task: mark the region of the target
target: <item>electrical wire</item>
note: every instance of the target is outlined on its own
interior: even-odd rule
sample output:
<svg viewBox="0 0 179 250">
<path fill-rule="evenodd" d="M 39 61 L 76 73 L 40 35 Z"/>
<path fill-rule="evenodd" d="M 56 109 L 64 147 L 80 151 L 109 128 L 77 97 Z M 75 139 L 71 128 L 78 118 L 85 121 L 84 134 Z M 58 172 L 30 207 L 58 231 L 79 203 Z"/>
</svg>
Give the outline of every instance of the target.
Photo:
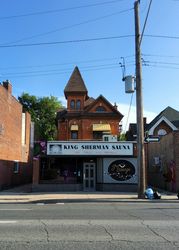
<svg viewBox="0 0 179 250">
<path fill-rule="evenodd" d="M 127 131 L 127 127 L 128 123 L 131 110 L 133 98 L 133 94 L 132 92 L 131 96 L 129 108 L 127 116 L 127 118 L 125 126 L 125 131 L 124 129 L 125 133 Z"/>
<path fill-rule="evenodd" d="M 152 2 L 152 0 L 150 0 L 150 1 L 147 13 L 144 24 L 143 29 L 142 31 L 140 40 L 139 45 L 141 46 L 142 41 L 143 37 L 147 22 L 150 10 Z"/>
<path fill-rule="evenodd" d="M 5 72 L 1 74 L 3 77 L 7 77 L 11 76 L 11 78 L 18 78 L 31 77 L 44 76 L 55 75 L 59 75 L 68 73 L 72 72 L 72 68 L 66 68 L 68 69 L 63 69 L 47 70 L 37 71 L 19 72 L 15 73 Z M 119 66 L 117 62 L 116 64 L 112 64 L 98 65 L 92 66 L 90 65 L 85 67 L 81 67 L 82 70 L 85 71 L 92 71 L 101 70 L 114 69 L 118 68 L 119 70 Z M 130 64 L 127 66 L 134 66 L 134 64 Z"/>
<path fill-rule="evenodd" d="M 79 26 L 93 22 L 95 22 L 109 17 L 117 15 L 128 12 L 134 9 L 132 8 L 128 8 L 130 9 L 126 9 L 121 11 L 116 12 L 106 15 L 91 19 L 89 19 L 85 21 L 78 23 L 67 26 L 66 26 L 56 29 L 46 32 L 36 35 L 35 35 L 28 37 L 23 38 L 15 41 L 3 44 L 1 44 L 1 46 L 4 45 L 9 45 L 23 41 L 35 38 L 40 37 L 54 33 L 64 30 Z"/>
<path fill-rule="evenodd" d="M 71 62 L 57 63 L 49 64 L 37 65 L 21 66 L 12 66 L 4 67 L 0 67 L 1 70 L 11 69 L 32 68 L 36 67 L 34 68 L 50 67 L 65 65 L 71 65 L 84 63 L 84 64 L 86 63 L 93 62 L 110 61 L 115 60 L 119 61 L 119 58 L 121 57 L 113 57 L 111 58 L 105 58 L 86 60 Z"/>
<path fill-rule="evenodd" d="M 165 66 L 158 65 L 154 64 L 150 64 L 146 65 L 143 65 L 143 66 L 157 68 L 170 69 L 174 69 L 178 70 L 179 68 L 179 67 Z"/>
<path fill-rule="evenodd" d="M 150 35 L 144 35 L 145 37 L 158 38 L 171 39 L 177 39 L 178 41 L 179 37 L 179 36 L 175 36 L 163 35 L 154 35 L 148 34 Z"/>
<path fill-rule="evenodd" d="M 169 65 L 176 65 L 174 66 L 179 65 L 179 63 L 175 62 L 170 62 L 156 61 L 145 61 L 145 60 L 143 61 L 147 64 L 156 64 Z M 147 65 L 146 64 L 146 66 L 147 66 Z"/>
<path fill-rule="evenodd" d="M 29 74 L 47 72 L 45 73 L 53 72 L 51 73 L 56 72 L 60 72 L 66 70 L 64 71 L 69 70 L 71 70 L 71 68 L 66 68 L 68 69 L 58 69 L 42 70 L 29 71 L 21 72 L 14 73 L 8 72 L 6 72 L 7 75 L 11 75 L 15 74 L 13 75 L 24 74 Z M 107 66 L 107 67 L 110 66 L 115 66 L 119 64 L 115 63 L 112 63 L 110 64 L 106 64 L 94 65 L 90 66 L 92 65 L 82 67 L 83 69 L 90 68 L 102 67 Z"/>
<path fill-rule="evenodd" d="M 29 74 L 24 75 L 14 76 L 12 74 L 11 78 L 20 78 L 39 77 L 44 76 L 59 75 L 66 74 L 72 72 L 72 68 L 71 70 L 61 72 L 51 73 L 43 73 L 39 74 L 27 75 Z M 103 70 L 112 69 L 119 68 L 119 66 L 115 66 L 111 67 L 105 67 L 99 68 L 89 69 L 85 69 L 83 70 L 84 72 L 89 71 Z"/>
<path fill-rule="evenodd" d="M 120 36 L 103 37 L 95 38 L 89 38 L 85 39 L 71 40 L 62 41 L 46 42 L 35 43 L 19 44 L 2 44 L 1 43 L 0 48 L 7 48 L 24 47 L 40 46 L 49 45 L 54 45 L 63 44 L 74 43 L 89 42 L 94 41 L 107 40 L 114 39 L 127 38 L 134 37 L 134 35 L 122 35 Z M 175 36 L 156 35 L 155 35 L 144 35 L 145 37 L 158 38 L 176 39 L 177 39 L 178 41 L 179 37 Z M 149 54 L 148 56 L 150 56 Z"/>
<path fill-rule="evenodd" d="M 168 55 L 154 54 L 150 54 L 142 53 L 142 56 L 152 57 L 156 57 L 167 58 L 179 58 L 179 56 L 175 55 Z"/>
<path fill-rule="evenodd" d="M 40 15 L 56 13 L 61 12 L 69 11 L 83 8 L 87 8 L 92 7 L 101 6 L 109 4 L 118 3 L 123 1 L 125 0 L 116 0 L 112 1 L 108 1 L 100 3 L 92 4 L 77 6 L 66 8 L 53 10 L 43 11 L 35 12 L 24 14 L 8 16 L 0 17 L 0 20 L 2 20 L 18 18 L 33 16 Z"/>
<path fill-rule="evenodd" d="M 122 56 L 117 56 L 119 57 L 105 58 L 100 58 L 88 60 L 75 61 L 71 62 L 56 63 L 48 64 L 35 65 L 23 66 L 22 65 L 16 66 L 10 66 L 10 65 L 7 67 L 0 67 L 0 70 L 14 69 L 18 69 L 35 68 L 42 68 L 58 66 L 72 65 L 76 65 L 90 63 L 94 63 L 110 61 L 116 61 L 118 64 L 118 62 L 121 57 Z M 133 55 L 127 55 L 129 56 L 125 56 L 125 58 L 132 58 L 135 56 Z M 130 66 L 131 62 L 133 64 L 136 62 L 132 61 L 128 61 L 127 64 L 128 65 Z"/>
<path fill-rule="evenodd" d="M 59 41 L 49 42 L 32 43 L 26 44 L 18 44 L 4 45 L 0 45 L 0 48 L 6 48 L 23 47 L 27 47 L 47 45 L 52 45 L 63 44 L 74 43 L 89 42 L 94 41 L 107 40 L 116 39 L 127 38 L 134 37 L 134 35 L 122 35 L 120 36 L 105 37 L 93 38 L 82 39 L 74 40 Z"/>
</svg>

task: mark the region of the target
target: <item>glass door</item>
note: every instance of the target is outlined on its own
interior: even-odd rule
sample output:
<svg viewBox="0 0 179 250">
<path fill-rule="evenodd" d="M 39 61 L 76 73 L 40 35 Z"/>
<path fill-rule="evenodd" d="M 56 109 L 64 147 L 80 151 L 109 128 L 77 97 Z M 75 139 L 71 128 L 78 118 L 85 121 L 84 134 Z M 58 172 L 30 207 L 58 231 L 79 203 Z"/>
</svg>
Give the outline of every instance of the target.
<svg viewBox="0 0 179 250">
<path fill-rule="evenodd" d="M 95 163 L 84 163 L 83 166 L 83 185 L 84 191 L 95 191 L 96 186 L 96 182 L 95 167 Z"/>
</svg>

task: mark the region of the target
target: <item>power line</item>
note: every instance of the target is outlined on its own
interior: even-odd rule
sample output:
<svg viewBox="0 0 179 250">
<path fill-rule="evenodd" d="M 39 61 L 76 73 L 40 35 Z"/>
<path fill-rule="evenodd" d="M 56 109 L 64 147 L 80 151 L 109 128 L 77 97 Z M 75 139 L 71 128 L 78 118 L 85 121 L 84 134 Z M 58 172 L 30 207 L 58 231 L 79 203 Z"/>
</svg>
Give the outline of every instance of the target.
<svg viewBox="0 0 179 250">
<path fill-rule="evenodd" d="M 84 8 L 92 7 L 101 6 L 109 4 L 118 3 L 123 1 L 125 0 L 115 0 L 113 1 L 108 1 L 100 3 L 84 5 L 71 7 L 67 8 L 52 10 L 45 11 L 33 12 L 24 14 L 8 16 L 0 17 L 0 20 L 2 20 L 18 18 L 33 16 L 39 15 L 50 14 L 55 13 L 68 11 Z"/>
<path fill-rule="evenodd" d="M 163 66 L 157 65 L 156 64 L 152 65 L 153 64 L 149 64 L 147 65 L 143 65 L 146 66 L 155 68 L 159 68 L 170 69 L 174 69 L 178 70 L 179 68 L 179 67 Z"/>
<path fill-rule="evenodd" d="M 145 61 L 147 67 L 147 64 L 158 64 L 171 65 L 179 65 L 179 63 L 175 62 L 170 62 L 156 61 Z"/>
<path fill-rule="evenodd" d="M 179 58 L 179 54 L 178 56 L 176 55 L 168 55 L 154 54 L 150 54 L 142 53 L 142 56 L 152 57 L 156 57 L 167 58 Z"/>
<path fill-rule="evenodd" d="M 23 47 L 28 47 L 37 46 L 52 45 L 63 44 L 74 43 L 89 42 L 94 41 L 107 40 L 116 39 L 127 38 L 134 37 L 134 35 L 123 35 L 119 36 L 104 37 L 96 38 L 89 38 L 85 39 L 71 40 L 62 41 L 46 42 L 34 43 L 24 44 L 20 44 L 4 45 L 0 45 L 0 48 L 6 48 Z"/>
<path fill-rule="evenodd" d="M 104 16 L 96 17 L 98 18 L 89 19 L 85 21 L 78 23 L 67 26 L 66 26 L 56 29 L 46 32 L 36 35 L 35 35 L 28 37 L 17 40 L 9 43 L 3 44 L 1 45 L 9 45 L 23 41 L 38 37 L 44 36 L 47 35 L 58 32 L 59 31 L 68 29 L 79 26 L 93 22 L 95 22 L 109 17 L 117 15 L 128 12 L 134 9 L 132 8 L 128 8 L 130 9 L 126 9 L 121 11 L 115 12 Z"/>
<path fill-rule="evenodd" d="M 147 13 L 146 17 L 143 28 L 141 35 L 140 41 L 140 45 L 141 45 L 144 33 L 146 26 L 146 25 L 148 18 L 151 6 L 152 2 L 152 0 L 150 0 L 150 1 Z"/>
<path fill-rule="evenodd" d="M 13 75 L 24 74 L 30 74 L 37 73 L 48 72 L 46 73 L 53 72 L 51 73 L 56 72 L 64 71 L 68 70 L 71 70 L 71 68 L 67 68 L 69 69 L 58 69 L 42 70 L 38 70 L 32 71 L 20 72 L 14 73 L 6 72 L 7 75 L 11 75 L 15 74 Z M 83 69 L 88 68 L 104 67 L 105 66 L 115 66 L 119 64 L 117 63 L 112 63 L 110 64 L 106 64 L 96 65 L 90 66 L 92 65 L 82 67 Z"/>
<path fill-rule="evenodd" d="M 119 59 L 120 61 L 121 56 L 117 56 L 119 57 L 105 58 L 98 58 L 89 60 L 85 60 L 69 62 L 58 63 L 46 64 L 37 65 L 21 66 L 12 66 L 4 67 L 0 67 L 0 70 L 13 69 L 36 68 L 50 67 L 59 66 L 72 65 L 76 65 L 89 63 L 93 62 L 91 63 L 101 62 L 110 61 L 114 61 L 114 60 L 118 63 Z M 129 56 L 125 56 L 125 58 L 132 58 L 135 56 L 133 55 L 127 55 Z M 135 63 L 133 61 L 131 62 L 127 62 L 127 64 L 131 63 Z"/>
<path fill-rule="evenodd" d="M 0 45 L 0 48 L 6 48 L 23 47 L 41 46 L 47 45 L 51 45 L 64 44 L 72 43 L 89 42 L 94 41 L 107 40 L 114 39 L 127 38 L 134 37 L 134 35 L 122 35 L 120 36 L 103 37 L 95 38 L 89 38 L 85 39 L 71 40 L 62 41 L 46 42 L 35 43 L 19 44 L 11 44 L 7 45 L 5 44 Z M 156 35 L 155 35 L 143 35 L 146 37 L 156 38 L 177 39 L 178 41 L 179 37 L 175 36 Z M 148 56 L 150 56 L 149 54 Z"/>
<path fill-rule="evenodd" d="M 3 72 L 5 73 L 1 72 L 2 77 L 3 76 L 13 76 L 30 75 L 30 76 L 34 74 L 45 73 L 45 74 L 48 73 L 48 74 L 61 73 L 68 71 L 71 71 L 71 67 L 69 68 L 61 69 L 57 68 L 59 69 L 52 69 L 46 70 L 48 69 L 42 70 L 37 70 L 21 72 Z M 83 66 L 80 68 L 84 70 L 91 69 L 105 68 L 109 68 L 118 67 L 119 68 L 118 62 L 114 63 L 103 64 L 95 65 L 91 65 Z M 135 64 L 131 62 L 131 63 L 128 64 L 128 66 L 132 66 Z"/>
<path fill-rule="evenodd" d="M 44 76 L 55 75 L 59 75 L 69 73 L 73 70 L 71 69 L 68 70 L 59 72 L 52 72 L 39 74 L 35 74 L 31 75 L 27 74 L 16 76 L 18 75 L 11 75 L 11 78 L 18 78 L 33 77 Z M 84 72 L 89 71 L 104 70 L 112 69 L 116 69 L 120 67 L 119 66 L 117 63 L 116 66 L 110 66 L 106 67 L 106 66 L 95 68 L 89 67 L 91 68 L 87 67 L 84 69 L 83 70 Z M 7 78 L 8 74 L 6 76 L 5 74 L 3 75 L 7 77 L 5 78 Z"/>
<path fill-rule="evenodd" d="M 128 112 L 127 117 L 125 128 L 124 132 L 125 131 L 126 132 L 129 118 L 131 110 L 133 98 L 133 92 L 131 95 L 131 98 Z"/>
<path fill-rule="evenodd" d="M 148 34 L 150 35 L 144 35 L 145 37 L 158 38 L 171 39 L 177 39 L 178 41 L 179 37 L 179 36 L 175 36 L 163 35 L 154 35 Z"/>
</svg>

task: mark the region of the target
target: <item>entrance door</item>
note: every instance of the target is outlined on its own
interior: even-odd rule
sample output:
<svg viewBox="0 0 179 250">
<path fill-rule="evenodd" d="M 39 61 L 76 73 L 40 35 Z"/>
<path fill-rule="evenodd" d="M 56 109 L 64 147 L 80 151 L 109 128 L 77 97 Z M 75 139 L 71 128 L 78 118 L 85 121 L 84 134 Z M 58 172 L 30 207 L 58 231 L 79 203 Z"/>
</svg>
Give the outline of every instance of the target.
<svg viewBox="0 0 179 250">
<path fill-rule="evenodd" d="M 95 163 L 84 163 L 83 166 L 83 185 L 84 191 L 95 191 L 96 184 L 95 167 Z"/>
</svg>

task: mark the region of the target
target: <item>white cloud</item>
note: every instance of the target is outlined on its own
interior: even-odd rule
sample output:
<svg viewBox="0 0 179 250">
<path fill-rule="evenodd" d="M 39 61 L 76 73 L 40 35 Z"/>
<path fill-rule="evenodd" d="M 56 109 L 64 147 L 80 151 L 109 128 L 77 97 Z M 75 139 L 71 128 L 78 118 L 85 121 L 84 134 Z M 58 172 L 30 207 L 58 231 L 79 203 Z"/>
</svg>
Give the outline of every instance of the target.
<svg viewBox="0 0 179 250">
<path fill-rule="evenodd" d="M 136 108 L 135 106 L 131 106 L 130 113 L 129 110 L 129 105 L 120 103 L 117 104 L 118 108 L 118 111 L 124 115 L 123 119 L 122 120 L 122 128 L 124 132 L 127 130 L 128 130 L 129 124 L 130 123 L 136 123 Z M 145 110 L 143 112 L 143 116 L 147 118 L 147 123 L 149 123 L 155 118 L 157 114 L 156 113 Z M 129 112 L 129 116 L 128 118 L 128 114 Z"/>
<path fill-rule="evenodd" d="M 58 96 L 58 100 L 62 103 L 62 106 L 66 107 L 67 105 L 67 101 L 65 97 L 64 96 L 60 96 L 59 98 Z"/>
</svg>

